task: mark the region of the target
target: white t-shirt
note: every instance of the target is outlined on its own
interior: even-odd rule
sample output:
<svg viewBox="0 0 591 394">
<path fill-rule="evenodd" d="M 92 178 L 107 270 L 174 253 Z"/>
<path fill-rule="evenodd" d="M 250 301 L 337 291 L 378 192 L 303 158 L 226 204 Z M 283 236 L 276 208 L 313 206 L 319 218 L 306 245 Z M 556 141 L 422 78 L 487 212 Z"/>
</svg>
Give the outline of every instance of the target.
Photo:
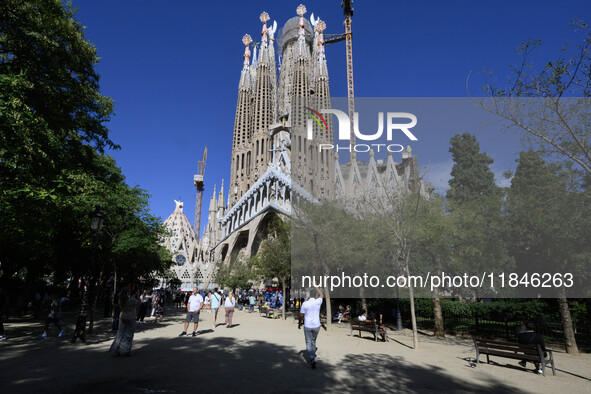
<svg viewBox="0 0 591 394">
<path fill-rule="evenodd" d="M 207 295 L 205 298 L 205 304 L 210 304 L 210 297 Z"/>
<path fill-rule="evenodd" d="M 188 301 L 189 305 L 189 312 L 195 312 L 200 307 L 203 302 L 203 297 L 199 294 L 194 294 L 190 296 Z"/>
<path fill-rule="evenodd" d="M 367 317 L 362 315 L 358 317 L 358 320 L 361 321 L 366 321 L 367 319 Z"/>
<path fill-rule="evenodd" d="M 225 299 L 224 306 L 227 307 L 234 307 L 236 303 L 236 299 L 234 297 L 231 302 L 230 297 L 228 297 Z"/>
<path fill-rule="evenodd" d="M 311 298 L 304 302 L 301 307 L 300 313 L 305 314 L 304 319 L 304 327 L 311 328 L 316 328 L 321 326 L 320 321 L 319 314 L 322 303 L 322 298 L 314 299 L 316 298 Z"/>
</svg>

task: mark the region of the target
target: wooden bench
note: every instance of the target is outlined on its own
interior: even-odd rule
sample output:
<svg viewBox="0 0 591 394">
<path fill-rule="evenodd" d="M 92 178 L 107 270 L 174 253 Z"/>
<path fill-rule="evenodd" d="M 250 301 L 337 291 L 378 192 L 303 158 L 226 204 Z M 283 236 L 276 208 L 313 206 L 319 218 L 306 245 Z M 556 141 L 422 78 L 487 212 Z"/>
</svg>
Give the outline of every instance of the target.
<svg viewBox="0 0 591 394">
<path fill-rule="evenodd" d="M 493 340 L 477 338 L 473 338 L 476 354 L 476 364 L 478 364 L 480 355 L 485 354 L 487 359 L 487 363 L 490 363 L 489 355 L 495 356 L 540 363 L 542 367 L 542 372 L 544 376 L 547 362 L 551 364 L 553 375 L 557 375 L 556 374 L 552 350 L 545 350 L 550 359 L 546 359 L 540 345 L 528 344 L 522 344 L 498 340 Z"/>
<path fill-rule="evenodd" d="M 350 320 L 350 335 L 353 336 L 353 331 L 359 331 L 359 336 L 361 339 L 361 331 L 373 333 L 376 342 L 378 341 L 378 337 L 383 335 L 384 343 L 388 341 L 387 331 L 384 325 L 378 323 L 374 321 L 360 321 L 356 318 Z"/>
</svg>

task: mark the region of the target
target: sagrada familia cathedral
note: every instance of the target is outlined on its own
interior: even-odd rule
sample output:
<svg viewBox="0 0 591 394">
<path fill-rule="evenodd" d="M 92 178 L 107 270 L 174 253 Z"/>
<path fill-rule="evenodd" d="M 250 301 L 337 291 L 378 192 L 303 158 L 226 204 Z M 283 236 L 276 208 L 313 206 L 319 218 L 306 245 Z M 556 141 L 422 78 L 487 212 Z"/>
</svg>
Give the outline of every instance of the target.
<svg viewBox="0 0 591 394">
<path fill-rule="evenodd" d="M 269 16 L 265 11 L 261 15 L 262 28 L 260 47 L 251 51 L 252 38 L 247 34 L 241 39 L 245 46 L 238 87 L 238 95 L 231 151 L 229 189 L 226 197 L 223 180 L 219 193 L 214 189 L 209 206 L 207 224 L 203 237 L 197 240 L 190 223 L 184 214 L 182 202 L 176 202 L 176 209 L 164 223 L 172 235 L 163 242 L 173 255 L 173 271 L 186 290 L 195 285 L 201 288 L 212 287 L 215 282 L 215 268 L 234 259 L 245 260 L 257 253 L 260 243 L 266 236 L 268 222 L 276 215 L 290 216 L 294 196 L 311 200 L 345 197 L 355 194 L 361 186 L 370 188 L 382 180 L 388 180 L 402 190 L 411 190 L 420 183 L 416 158 L 408 151 L 402 152 L 402 163 L 395 163 L 390 152 L 386 160 L 375 160 L 372 151 L 368 163 L 360 163 L 354 160 L 346 164 L 340 164 L 338 155 L 332 150 L 319 150 L 320 144 L 334 144 L 333 120 L 328 115 L 324 124 L 310 123 L 307 113 L 310 108 L 331 108 L 329 76 L 325 54 L 324 30 L 326 24 L 312 14 L 309 22 L 305 17 L 306 8 L 300 4 L 295 15 L 278 31 L 276 22 L 269 26 Z M 312 136 L 307 130 L 312 127 Z"/>
</svg>

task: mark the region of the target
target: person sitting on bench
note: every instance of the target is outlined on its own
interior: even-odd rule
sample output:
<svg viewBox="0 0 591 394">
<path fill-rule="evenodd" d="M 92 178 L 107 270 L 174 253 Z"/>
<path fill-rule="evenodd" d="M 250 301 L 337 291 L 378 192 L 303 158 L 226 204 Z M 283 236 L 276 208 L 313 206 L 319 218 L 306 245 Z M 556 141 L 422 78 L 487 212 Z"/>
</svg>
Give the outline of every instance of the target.
<svg viewBox="0 0 591 394">
<path fill-rule="evenodd" d="M 526 330 L 518 335 L 518 342 L 522 344 L 530 344 L 539 345 L 544 353 L 544 359 L 546 356 L 546 351 L 543 336 L 535 331 L 536 327 L 535 323 L 529 321 L 526 325 Z M 534 362 L 535 367 L 538 374 L 542 374 L 543 372 L 540 368 L 540 362 Z M 525 368 L 527 363 L 524 359 L 518 364 Z"/>
</svg>

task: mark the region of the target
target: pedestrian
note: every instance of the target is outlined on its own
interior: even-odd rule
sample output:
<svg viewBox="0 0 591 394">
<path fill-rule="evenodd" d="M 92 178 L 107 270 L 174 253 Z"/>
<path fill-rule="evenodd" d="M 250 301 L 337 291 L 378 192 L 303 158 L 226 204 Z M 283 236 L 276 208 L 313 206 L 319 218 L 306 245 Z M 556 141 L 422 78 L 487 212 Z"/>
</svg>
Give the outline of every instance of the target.
<svg viewBox="0 0 591 394">
<path fill-rule="evenodd" d="M 113 309 L 112 331 L 117 331 L 119 326 L 119 321 L 121 309 L 120 310 L 119 299 L 120 292 L 118 293 L 113 293 L 112 292 L 111 297 L 113 308 Z"/>
<path fill-rule="evenodd" d="M 318 298 L 313 298 L 311 297 L 303 303 L 299 314 L 304 317 L 304 330 L 306 345 L 308 356 L 308 363 L 311 365 L 312 369 L 316 369 L 316 349 L 317 351 L 316 340 L 321 326 L 319 317 L 320 309 L 322 304 L 323 294 L 318 287 L 314 286 L 314 287 L 318 294 Z"/>
<path fill-rule="evenodd" d="M 144 321 L 148 305 L 149 299 L 147 292 L 147 290 L 144 290 L 140 298 L 140 309 L 139 313 L 138 320 L 141 323 L 145 323 Z"/>
<path fill-rule="evenodd" d="M 249 298 L 249 300 L 250 312 L 253 313 L 254 311 L 256 299 L 257 298 L 253 295 L 255 294 L 251 294 Z"/>
<path fill-rule="evenodd" d="M 161 323 L 163 321 L 164 309 L 164 305 L 165 301 L 163 292 L 160 290 L 157 294 L 155 301 L 155 323 L 158 323 L 159 318 Z"/>
<path fill-rule="evenodd" d="M 206 296 L 204 298 L 204 305 L 205 309 L 207 312 L 211 313 L 211 291 L 208 291 Z"/>
<path fill-rule="evenodd" d="M 213 292 L 211 296 L 211 303 L 213 322 L 213 327 L 215 330 L 216 326 L 216 321 L 218 312 L 220 305 L 221 300 L 221 296 L 218 292 L 218 288 L 216 287 Z"/>
<path fill-rule="evenodd" d="M 3 317 L 6 312 L 8 309 L 8 294 L 6 290 L 2 288 L 0 288 L 0 341 L 6 339 L 3 322 Z"/>
<path fill-rule="evenodd" d="M 152 297 L 152 306 L 151 317 L 154 317 L 157 307 L 158 301 L 158 292 L 153 292 Z"/>
<path fill-rule="evenodd" d="M 65 298 L 60 298 L 55 290 L 50 291 L 49 313 L 46 319 L 44 331 L 40 338 L 47 338 L 49 326 L 52 322 L 59 330 L 58 338 L 61 338 L 64 334 L 65 331 L 62 328 L 60 324 L 61 314 L 61 305 Z"/>
<path fill-rule="evenodd" d="M 180 337 L 187 336 L 187 329 L 192 319 L 194 323 L 194 325 L 192 336 L 195 337 L 197 336 L 197 331 L 199 320 L 200 311 L 203 306 L 203 298 L 198 292 L 197 286 L 193 290 L 193 294 L 189 298 L 187 302 L 187 314 L 185 319 L 183 332 L 179 335 Z"/>
<path fill-rule="evenodd" d="M 119 300 L 119 304 L 121 308 L 121 314 L 117 334 L 113 342 L 109 351 L 114 356 L 129 356 L 131 350 L 135 327 L 136 319 L 136 309 L 139 302 L 137 292 L 133 291 L 130 287 L 126 287 L 121 290 Z"/>
<path fill-rule="evenodd" d="M 230 292 L 227 297 L 224 304 L 225 308 L 225 318 L 226 328 L 230 328 L 232 325 L 232 319 L 236 302 L 236 301 L 232 292 Z"/>
</svg>

